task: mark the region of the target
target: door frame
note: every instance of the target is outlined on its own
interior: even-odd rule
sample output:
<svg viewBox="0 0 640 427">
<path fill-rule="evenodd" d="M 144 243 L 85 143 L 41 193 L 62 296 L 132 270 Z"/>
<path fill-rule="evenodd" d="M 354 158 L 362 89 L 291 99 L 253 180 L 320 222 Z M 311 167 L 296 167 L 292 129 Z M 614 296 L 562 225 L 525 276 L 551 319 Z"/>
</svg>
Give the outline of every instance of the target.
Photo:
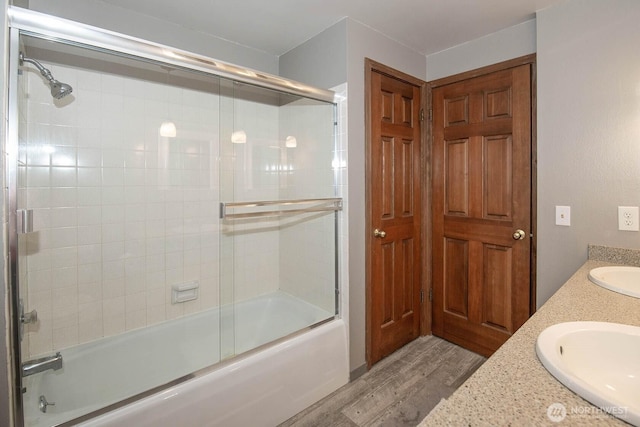
<svg viewBox="0 0 640 427">
<path fill-rule="evenodd" d="M 372 329 L 372 317 L 371 313 L 372 297 L 372 236 L 370 232 L 374 227 L 371 212 L 372 207 L 371 162 L 371 141 L 372 127 L 371 114 L 372 110 L 371 81 L 372 73 L 377 72 L 419 87 L 421 99 L 420 108 L 426 114 L 428 105 L 427 98 L 430 94 L 427 88 L 427 82 L 392 68 L 369 58 L 365 58 L 365 234 L 365 353 L 367 369 L 371 369 Z M 421 155 L 420 164 L 422 209 L 419 234 L 420 232 L 422 243 L 421 253 L 422 261 L 421 270 L 422 278 L 421 291 L 424 297 L 420 310 L 420 335 L 431 334 L 431 306 L 427 298 L 429 286 L 424 286 L 431 281 L 424 281 L 430 275 L 430 265 L 426 260 L 430 259 L 430 245 L 427 239 L 429 235 L 431 214 L 427 208 L 430 204 L 430 173 L 427 168 L 430 151 L 427 136 L 428 122 L 426 116 L 422 123 L 420 133 Z"/>
<path fill-rule="evenodd" d="M 530 65 L 531 71 L 531 198 L 530 202 L 531 206 L 530 267 L 530 299 L 529 316 L 533 315 L 537 308 L 536 296 L 537 290 L 536 274 L 537 270 L 537 155 L 537 101 L 536 54 L 534 53 L 461 73 L 430 81 L 427 84 L 429 116 L 431 117 L 432 103 L 432 90 L 438 87 L 512 68 L 524 65 Z M 432 125 L 429 121 L 428 140 L 428 147 L 432 146 L 433 142 Z M 429 257 L 424 261 L 431 266 L 432 261 L 431 249 L 432 241 L 428 239 L 429 251 Z M 431 290 L 433 286 L 431 273 L 425 277 L 427 287 Z M 428 183 L 430 195 L 432 192 L 432 177 L 430 168 Z M 431 236 L 431 229 L 427 235 Z"/>
</svg>

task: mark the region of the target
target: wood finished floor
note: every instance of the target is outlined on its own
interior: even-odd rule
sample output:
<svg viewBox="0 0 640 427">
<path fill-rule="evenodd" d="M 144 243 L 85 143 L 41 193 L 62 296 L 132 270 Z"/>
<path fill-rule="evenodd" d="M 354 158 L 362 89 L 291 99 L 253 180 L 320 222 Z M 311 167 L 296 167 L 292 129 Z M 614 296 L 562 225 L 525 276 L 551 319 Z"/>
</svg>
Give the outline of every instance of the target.
<svg viewBox="0 0 640 427">
<path fill-rule="evenodd" d="M 378 363 L 368 372 L 280 425 L 280 427 L 325 427 L 384 426 L 392 427 L 415 426 L 443 399 L 451 395 L 486 359 L 479 355 L 434 336 L 418 338 Z"/>
</svg>

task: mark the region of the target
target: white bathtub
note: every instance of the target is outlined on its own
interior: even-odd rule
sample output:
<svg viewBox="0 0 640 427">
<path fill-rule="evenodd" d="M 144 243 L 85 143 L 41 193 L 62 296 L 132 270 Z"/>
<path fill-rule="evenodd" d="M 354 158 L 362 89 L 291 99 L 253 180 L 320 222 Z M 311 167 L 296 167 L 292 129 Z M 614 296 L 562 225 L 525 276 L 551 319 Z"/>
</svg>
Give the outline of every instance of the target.
<svg viewBox="0 0 640 427">
<path fill-rule="evenodd" d="M 83 422 L 83 426 L 258 426 L 274 426 L 345 384 L 348 380 L 348 363 L 345 323 L 339 318 L 276 343 L 223 362 L 214 370 L 202 369 L 215 364 L 234 350 L 224 343 L 235 345 L 235 354 L 239 354 L 328 318 L 331 314 L 285 293 L 277 292 L 237 304 L 233 311 L 215 309 L 61 351 L 64 369 L 41 373 L 25 378 L 24 410 L 26 427 L 36 427 L 56 425 L 200 370 L 195 377 Z M 56 404 L 43 413 L 38 409 L 40 395 Z M 235 319 L 235 332 L 219 328 L 228 324 Z M 220 335 L 223 339 L 222 351 L 220 345 Z"/>
</svg>

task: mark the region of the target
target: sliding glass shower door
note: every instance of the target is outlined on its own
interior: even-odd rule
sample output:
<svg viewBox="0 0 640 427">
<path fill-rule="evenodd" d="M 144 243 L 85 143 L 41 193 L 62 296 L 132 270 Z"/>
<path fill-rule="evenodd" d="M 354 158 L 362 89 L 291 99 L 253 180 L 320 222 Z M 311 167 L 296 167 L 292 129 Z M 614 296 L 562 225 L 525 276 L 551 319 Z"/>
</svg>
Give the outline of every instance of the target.
<svg viewBox="0 0 640 427">
<path fill-rule="evenodd" d="M 243 353 L 333 317 L 336 313 L 337 235 L 336 215 L 341 208 L 341 200 L 337 199 L 332 160 L 335 155 L 335 105 L 223 79 L 221 83 L 220 200 L 221 233 L 220 238 L 222 299 L 223 311 L 222 323 L 229 321 L 234 327 L 223 332 L 222 351 L 223 358 Z"/>
<path fill-rule="evenodd" d="M 16 352 L 24 425 L 37 427 L 74 424 L 211 371 L 228 360 L 334 318 L 337 313 L 337 217 L 343 201 L 336 197 L 335 104 L 224 78 L 199 70 L 74 42 L 65 42 L 12 29 L 10 98 L 11 162 L 7 174 L 10 190 L 10 244 L 15 323 L 19 325 Z"/>
</svg>

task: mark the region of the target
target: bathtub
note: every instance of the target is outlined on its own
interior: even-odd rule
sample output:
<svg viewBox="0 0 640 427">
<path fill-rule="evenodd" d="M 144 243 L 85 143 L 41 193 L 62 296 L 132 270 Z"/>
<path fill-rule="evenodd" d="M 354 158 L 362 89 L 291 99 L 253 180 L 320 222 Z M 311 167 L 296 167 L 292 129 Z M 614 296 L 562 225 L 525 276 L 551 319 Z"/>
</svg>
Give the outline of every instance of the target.
<svg viewBox="0 0 640 427">
<path fill-rule="evenodd" d="M 63 350 L 63 368 L 57 371 L 48 371 L 25 378 L 23 400 L 25 427 L 53 426 L 75 419 L 83 426 L 239 426 L 275 426 L 348 382 L 346 326 L 342 319 L 334 319 L 332 314 L 281 291 L 236 304 L 233 308 L 214 309 Z M 88 419 L 77 418 L 124 399 L 169 383 L 177 378 L 184 380 L 169 387 L 158 388 L 155 392 Z M 44 413 L 39 410 L 40 396 L 55 404 Z M 234 330 L 224 330 L 233 319 L 235 324 Z M 310 329 L 306 327 L 328 319 L 325 323 Z"/>
</svg>

